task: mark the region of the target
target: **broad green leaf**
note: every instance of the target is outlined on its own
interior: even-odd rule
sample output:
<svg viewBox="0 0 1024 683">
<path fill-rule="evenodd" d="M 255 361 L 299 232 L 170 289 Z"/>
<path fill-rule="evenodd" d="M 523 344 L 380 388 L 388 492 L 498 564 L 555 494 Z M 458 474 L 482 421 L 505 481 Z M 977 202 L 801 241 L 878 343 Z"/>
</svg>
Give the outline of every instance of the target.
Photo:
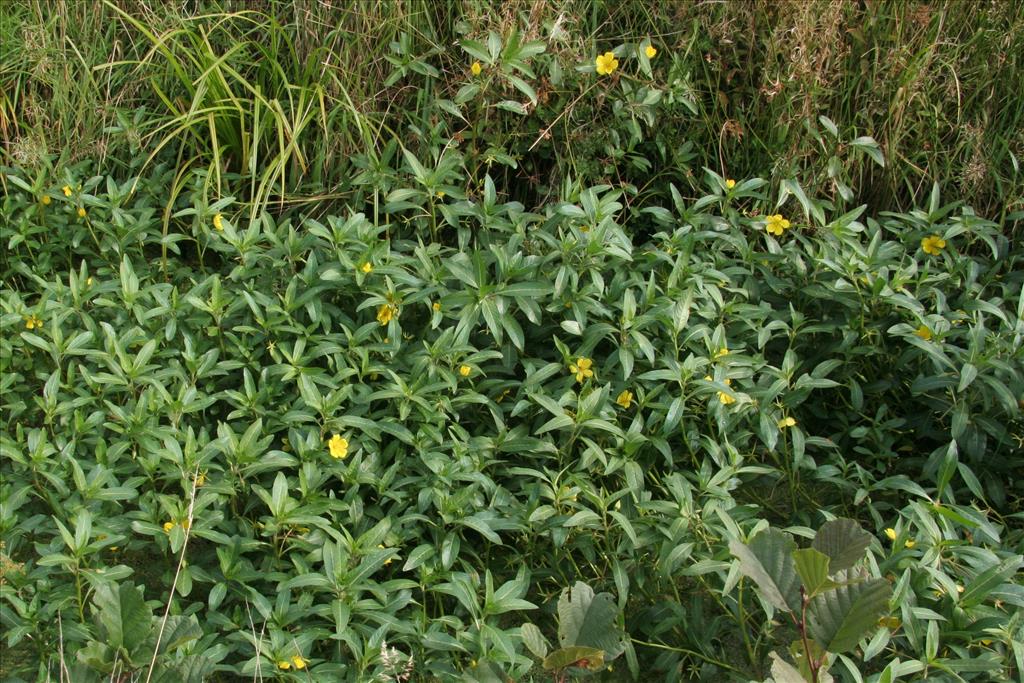
<svg viewBox="0 0 1024 683">
<path fill-rule="evenodd" d="M 152 625 L 152 612 L 145 602 L 141 591 L 132 584 L 122 584 L 102 583 L 96 587 L 93 600 L 97 613 L 97 619 L 104 632 L 107 643 L 114 648 L 121 648 L 130 653 L 149 636 Z"/>
<path fill-rule="evenodd" d="M 828 556 L 830 560 L 829 569 L 831 573 L 848 570 L 859 560 L 863 558 L 865 551 L 873 538 L 853 520 L 845 518 L 838 518 L 827 522 L 820 527 L 812 543 L 812 547 Z"/>
<path fill-rule="evenodd" d="M 835 582 L 829 579 L 829 566 L 830 560 L 827 555 L 812 548 L 794 550 L 793 555 L 796 570 L 802 581 L 806 596 L 812 597 L 824 591 L 835 587 Z"/>
<path fill-rule="evenodd" d="M 610 660 L 620 655 L 624 649 L 622 632 L 617 625 L 618 610 L 614 598 L 608 593 L 595 594 L 589 586 L 578 581 L 573 588 L 563 590 L 558 603 L 559 631 L 559 643 L 562 647 L 581 646 L 603 649 Z"/>
<path fill-rule="evenodd" d="M 876 626 L 878 617 L 886 611 L 891 592 L 888 582 L 883 579 L 872 579 L 867 581 L 839 586 L 812 599 L 808 611 L 808 632 L 824 649 L 839 654 L 853 649 L 862 637 Z"/>
<path fill-rule="evenodd" d="M 774 529 L 767 529 L 757 534 L 747 545 L 734 540 L 729 542 L 730 552 L 740 560 L 740 569 L 743 574 L 754 580 L 766 601 L 777 608 L 786 611 L 799 611 L 802 603 L 799 591 L 800 580 L 795 567 L 792 555 L 797 546 L 790 534 Z"/>
</svg>

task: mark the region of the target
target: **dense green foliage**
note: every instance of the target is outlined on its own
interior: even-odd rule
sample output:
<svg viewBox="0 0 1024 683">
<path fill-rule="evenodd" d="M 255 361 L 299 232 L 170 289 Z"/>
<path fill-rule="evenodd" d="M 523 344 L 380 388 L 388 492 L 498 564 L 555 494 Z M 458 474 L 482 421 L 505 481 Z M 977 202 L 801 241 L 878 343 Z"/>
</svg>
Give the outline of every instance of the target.
<svg viewBox="0 0 1024 683">
<path fill-rule="evenodd" d="M 566 680 L 591 676 L 611 680 L 1016 680 L 1024 669 L 1024 480 L 1024 253 L 1013 239 L 1019 217 L 1020 72 L 1021 18 L 1003 6 L 913 10 L 818 3 L 816 17 L 788 5 L 668 5 L 531 2 L 490 13 L 484 4 L 383 3 L 201 3 L 208 13 L 108 2 L 72 36 L 47 2 L 2 5 L 5 164 L 0 222 L 0 606 L 2 675 L 13 680 Z M 985 54 L 985 96 L 961 81 L 964 121 L 984 120 L 985 182 L 972 185 L 952 169 L 975 153 L 940 88 L 906 81 L 903 107 L 873 108 L 886 94 L 892 65 L 856 66 L 885 47 L 914 57 L 920 75 L 941 61 L 961 75 L 980 74 Z M 803 46 L 796 87 L 760 97 L 787 39 Z M 863 21 L 832 57 L 816 53 L 852 15 Z M 724 43 L 731 26 L 750 19 L 773 27 Z M 940 33 L 949 40 L 923 56 L 913 46 Z M 757 55 L 748 72 L 723 66 L 740 55 Z"/>
</svg>

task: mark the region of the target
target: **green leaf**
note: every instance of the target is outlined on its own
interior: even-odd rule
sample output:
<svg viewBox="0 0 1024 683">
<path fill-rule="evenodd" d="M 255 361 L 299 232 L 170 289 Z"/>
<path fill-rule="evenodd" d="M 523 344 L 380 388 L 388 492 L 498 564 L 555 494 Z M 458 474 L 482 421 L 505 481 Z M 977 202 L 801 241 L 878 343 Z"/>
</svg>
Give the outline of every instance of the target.
<svg viewBox="0 0 1024 683">
<path fill-rule="evenodd" d="M 614 659 L 624 651 L 623 634 L 616 624 L 618 611 L 614 598 L 608 593 L 597 594 L 585 583 L 577 582 L 572 589 L 564 589 L 559 599 L 557 610 L 559 619 L 559 643 L 562 647 L 581 646 L 592 648 L 599 648 L 607 653 L 607 659 Z"/>
<path fill-rule="evenodd" d="M 992 566 L 978 574 L 966 587 L 959 600 L 961 607 L 966 608 L 980 604 L 993 590 L 1002 584 L 1009 582 L 1019 569 L 1024 561 L 1022 556 L 1018 555 L 1007 559 L 1000 563 Z"/>
<path fill-rule="evenodd" d="M 787 662 L 779 655 L 775 652 L 770 652 L 769 656 L 772 661 L 771 670 L 771 675 L 776 683 L 807 683 L 799 671 L 799 670 Z"/>
<path fill-rule="evenodd" d="M 830 572 L 846 571 L 862 558 L 872 539 L 871 535 L 862 529 L 858 523 L 853 520 L 845 518 L 838 518 L 827 522 L 820 527 L 812 543 L 812 547 L 828 556 L 830 560 Z"/>
<path fill-rule="evenodd" d="M 796 570 L 800 577 L 807 596 L 812 597 L 824 591 L 835 587 L 836 583 L 829 578 L 829 572 L 830 557 L 812 548 L 794 550 L 793 557 Z"/>
<path fill-rule="evenodd" d="M 163 629 L 163 634 L 160 641 L 160 653 L 171 652 L 181 647 L 188 642 L 200 638 L 203 632 L 194 615 L 188 616 L 173 615 L 168 617 Z"/>
<path fill-rule="evenodd" d="M 582 646 L 572 646 L 556 650 L 544 659 L 543 668 L 549 671 L 563 669 L 573 665 L 593 671 L 597 671 L 604 667 L 604 657 L 605 653 L 602 649 Z"/>
<path fill-rule="evenodd" d="M 861 638 L 876 626 L 878 617 L 886 611 L 891 592 L 888 582 L 883 579 L 873 579 L 867 581 L 839 586 L 835 589 L 819 595 L 811 600 L 808 612 L 808 630 L 812 637 L 825 649 L 831 652 L 840 653 L 853 649 Z"/>
<path fill-rule="evenodd" d="M 743 574 L 754 580 L 766 601 L 777 608 L 786 611 L 799 611 L 802 605 L 799 589 L 800 578 L 796 571 L 793 558 L 796 543 L 789 534 L 775 529 L 768 529 L 758 533 L 747 545 L 736 541 L 729 541 L 730 552 L 740 560 L 740 569 Z"/>
<path fill-rule="evenodd" d="M 145 602 L 141 591 L 132 584 L 122 584 L 102 583 L 96 587 L 93 601 L 98 621 L 103 631 L 106 642 L 113 648 L 121 648 L 130 653 L 149 636 L 152 625 L 152 612 Z"/>
<path fill-rule="evenodd" d="M 521 631 L 521 636 L 524 643 L 531 653 L 539 659 L 544 659 L 548 656 L 549 646 L 547 641 L 544 637 L 538 627 L 531 623 L 522 624 Z"/>
</svg>

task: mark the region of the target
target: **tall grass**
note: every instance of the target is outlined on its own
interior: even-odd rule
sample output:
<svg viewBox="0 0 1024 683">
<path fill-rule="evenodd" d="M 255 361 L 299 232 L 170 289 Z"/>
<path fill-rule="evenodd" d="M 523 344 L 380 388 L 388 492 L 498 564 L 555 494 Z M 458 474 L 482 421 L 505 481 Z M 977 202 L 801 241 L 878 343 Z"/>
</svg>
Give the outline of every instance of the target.
<svg viewBox="0 0 1024 683">
<path fill-rule="evenodd" d="M 737 177 L 774 172 L 818 179 L 818 191 L 829 192 L 826 159 L 847 150 L 824 150 L 808 129 L 823 114 L 851 133 L 874 135 L 890 162 L 883 168 L 851 156 L 843 159 L 861 201 L 889 210 L 922 202 L 935 180 L 994 220 L 1022 209 L 1022 176 L 1016 165 L 1024 150 L 1024 11 L 1017 2 L 853 3 L 839 0 L 651 3 L 639 1 L 518 0 L 497 6 L 481 0 L 437 3 L 426 0 L 276 0 L 179 3 L 119 0 L 85 4 L 63 0 L 17 0 L 0 4 L 3 58 L 0 127 L 6 160 L 33 167 L 52 155 L 64 162 L 90 157 L 114 165 L 173 158 L 183 179 L 198 171 L 212 197 L 230 194 L 255 206 L 342 197 L 352 192 L 353 154 L 376 158 L 392 138 L 412 146 L 436 121 L 435 96 L 456 91 L 466 69 L 457 41 L 495 30 L 506 36 L 514 27 L 547 42 L 567 68 L 589 61 L 596 50 L 649 37 L 658 44 L 673 76 L 686 75 L 698 113 L 682 108 L 663 125 L 658 146 L 692 144 L 691 167 L 708 166 Z M 595 178 L 601 171 L 579 163 L 580 151 L 603 145 L 600 130 L 586 132 L 585 106 L 567 119 L 563 134 L 522 173 Z M 437 68 L 437 78 L 388 78 L 413 58 Z M 528 127 L 515 123 L 509 139 L 528 138 Z M 671 155 L 656 159 L 662 166 L 681 163 Z"/>
</svg>

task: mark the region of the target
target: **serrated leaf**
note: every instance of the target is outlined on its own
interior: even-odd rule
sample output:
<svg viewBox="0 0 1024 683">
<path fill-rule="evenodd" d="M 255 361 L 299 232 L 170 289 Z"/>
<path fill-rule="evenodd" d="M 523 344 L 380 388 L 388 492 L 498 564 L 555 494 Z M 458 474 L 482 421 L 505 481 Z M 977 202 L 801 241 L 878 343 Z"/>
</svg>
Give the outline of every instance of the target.
<svg viewBox="0 0 1024 683">
<path fill-rule="evenodd" d="M 828 556 L 830 560 L 830 573 L 849 570 L 863 556 L 872 539 L 871 535 L 862 529 L 858 523 L 853 520 L 845 518 L 838 518 L 827 522 L 820 527 L 812 543 L 812 547 Z"/>
<path fill-rule="evenodd" d="M 792 555 L 797 546 L 790 534 L 774 529 L 767 529 L 757 534 L 747 545 L 734 540 L 729 543 L 730 550 L 740 561 L 740 569 L 743 574 L 754 580 L 766 600 L 776 608 L 786 611 L 798 611 L 801 607 L 801 599 L 799 591 L 800 578 L 796 571 Z"/>
<path fill-rule="evenodd" d="M 806 595 L 812 597 L 824 591 L 835 587 L 836 583 L 829 578 L 830 557 L 813 548 L 794 550 L 793 557 L 796 570 L 801 579 Z"/>
<path fill-rule="evenodd" d="M 888 582 L 883 579 L 872 579 L 867 581 L 839 586 L 812 599 L 808 609 L 808 632 L 825 650 L 836 653 L 842 653 L 853 649 L 862 637 L 876 626 L 878 617 L 886 611 L 891 592 Z"/>
</svg>

